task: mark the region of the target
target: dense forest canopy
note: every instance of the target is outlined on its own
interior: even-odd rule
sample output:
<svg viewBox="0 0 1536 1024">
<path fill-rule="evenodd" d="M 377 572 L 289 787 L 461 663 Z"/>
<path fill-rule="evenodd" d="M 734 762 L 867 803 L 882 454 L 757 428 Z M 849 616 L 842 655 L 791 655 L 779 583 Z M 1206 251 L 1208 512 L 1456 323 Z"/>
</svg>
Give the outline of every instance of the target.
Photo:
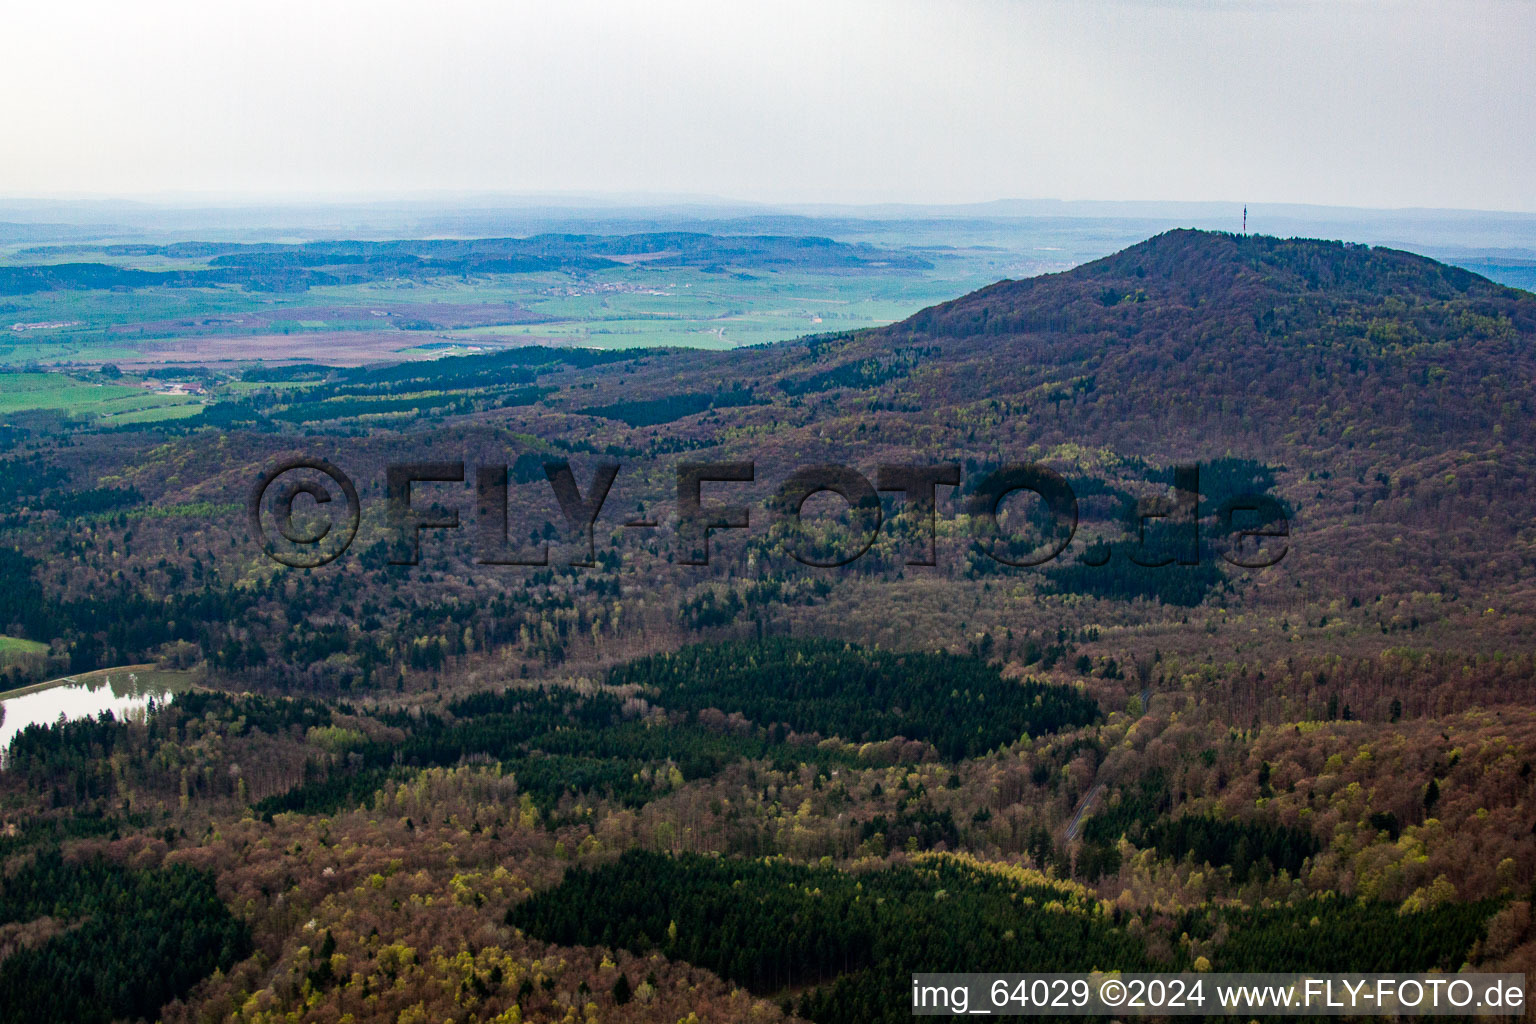
<svg viewBox="0 0 1536 1024">
<path fill-rule="evenodd" d="M 1536 297 L 1409 253 L 1319 241 L 1176 230 L 1068 272 L 995 284 L 886 326 L 722 352 L 561 347 L 509 336 L 481 351 L 342 367 L 301 358 L 166 367 L 152 382 L 178 404 L 113 418 L 79 410 L 148 394 L 152 378 L 132 363 L 0 374 L 0 406 L 26 388 L 58 399 L 5 412 L 0 427 L 0 680 L 10 739 L 0 780 L 0 1018 L 198 1021 L 861 1021 L 906 1018 L 905 979 L 914 970 L 1513 970 L 1536 967 L 1536 712 L 1532 614 Z M 513 273 L 582 275 L 568 300 L 604 310 L 604 274 L 698 272 L 697 282 L 753 277 L 792 296 L 807 265 L 855 276 L 891 259 L 941 255 L 811 239 L 672 235 L 276 245 L 202 242 L 0 267 L 8 304 L 48 302 L 83 322 L 110 303 L 225 302 L 224 314 L 174 314 L 206 334 L 225 313 L 250 334 L 322 314 L 388 339 L 549 327 L 530 306 L 475 292 Z M 363 507 L 352 548 L 317 569 L 285 569 L 265 557 L 244 505 L 262 471 L 293 456 L 328 458 L 354 479 Z M 841 464 L 876 482 L 883 466 L 958 465 L 962 483 L 935 485 L 933 506 L 887 489 L 867 554 L 835 569 L 802 565 L 794 551 L 833 549 L 844 504 L 817 494 L 796 537 L 774 516 L 774 489 L 803 465 Z M 1013 567 L 981 550 L 971 509 L 980 479 L 1018 462 L 1045 465 L 1074 489 L 1078 528 L 1057 561 Z M 384 497 L 390 464 L 463 461 L 468 481 L 419 485 L 419 509 L 460 514 L 460 529 L 423 530 L 420 564 L 394 564 Z M 740 503 L 749 529 L 715 529 L 707 566 L 679 558 L 677 464 L 746 462 L 754 478 L 705 484 L 704 507 Z M 127 713 L 34 719 L 14 690 L 66 678 L 82 702 L 123 672 L 164 673 L 180 692 Z M 493 565 L 480 558 L 473 468 L 505 468 L 507 549 L 545 553 L 541 564 Z M 1284 559 L 1253 567 L 1224 558 L 1223 508 L 1260 494 Z M 569 528 L 545 465 L 567 463 L 582 494 L 605 462 L 621 463 L 590 539 Z M 996 550 L 1024 549 L 1043 516 L 1019 494 Z M 317 294 L 284 307 L 282 288 Z"/>
</svg>

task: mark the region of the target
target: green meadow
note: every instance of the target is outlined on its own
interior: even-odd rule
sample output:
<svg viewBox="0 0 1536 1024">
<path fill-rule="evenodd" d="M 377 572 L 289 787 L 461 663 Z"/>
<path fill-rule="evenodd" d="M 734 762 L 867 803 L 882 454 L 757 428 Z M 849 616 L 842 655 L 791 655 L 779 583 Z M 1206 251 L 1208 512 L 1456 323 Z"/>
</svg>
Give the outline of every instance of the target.
<svg viewBox="0 0 1536 1024">
<path fill-rule="evenodd" d="M 804 335 L 882 325 L 1005 276 L 992 259 L 949 254 L 935 260 L 931 270 L 702 270 L 697 268 L 632 266 L 581 273 L 559 271 L 372 281 L 285 293 L 253 292 L 232 286 L 57 290 L 0 298 L 0 366 L 92 364 L 141 359 L 179 361 L 169 349 L 190 338 L 216 338 L 220 359 L 252 359 L 265 354 L 254 339 L 277 335 L 306 336 L 342 331 L 398 332 L 399 346 L 381 345 L 378 357 L 452 354 L 515 344 L 546 343 L 605 348 L 669 346 L 721 349 L 779 341 Z M 358 310 L 392 310 L 397 322 L 420 318 L 423 306 L 511 305 L 534 322 L 394 331 L 389 318 L 358 316 Z M 208 328 L 197 321 L 256 313 L 261 320 Z M 335 314 L 327 319 L 315 314 L 328 309 Z"/>
<path fill-rule="evenodd" d="M 32 672 L 41 673 L 50 650 L 49 645 L 28 640 L 0 635 L 0 673 L 14 666 L 20 666 L 23 672 Z M 0 691 L 6 690 L 8 684 L 0 680 Z"/>
<path fill-rule="evenodd" d="M 0 635 L 0 662 L 14 655 L 45 654 L 49 650 L 48 645 L 29 640 Z"/>
<path fill-rule="evenodd" d="M 201 410 L 202 402 L 193 396 L 161 395 L 137 386 L 113 383 L 95 383 L 56 373 L 23 372 L 0 375 L 0 416 L 31 411 L 59 411 L 76 418 L 103 419 L 122 424 L 156 421 L 192 415 Z"/>
</svg>

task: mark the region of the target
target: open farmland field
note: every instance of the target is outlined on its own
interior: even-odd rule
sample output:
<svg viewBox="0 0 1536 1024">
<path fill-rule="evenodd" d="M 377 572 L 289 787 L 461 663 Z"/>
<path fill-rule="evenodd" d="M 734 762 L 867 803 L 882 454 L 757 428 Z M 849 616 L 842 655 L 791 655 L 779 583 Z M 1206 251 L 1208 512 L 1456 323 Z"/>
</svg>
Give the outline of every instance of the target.
<svg viewBox="0 0 1536 1024">
<path fill-rule="evenodd" d="M 136 423 L 175 418 L 194 414 L 202 408 L 202 403 L 193 396 L 158 394 L 141 386 L 83 381 L 59 373 L 11 373 L 0 376 L 0 415 L 42 410 L 62 412 L 76 418 L 96 418 L 115 423 Z"/>
<path fill-rule="evenodd" d="M 973 274 L 958 282 L 899 273 L 850 276 L 807 273 L 717 274 L 690 269 L 648 269 L 643 266 L 617 268 L 593 276 L 511 275 L 418 282 L 407 279 L 318 288 L 296 297 L 253 296 L 227 288 L 148 288 L 127 293 L 65 291 L 13 298 L 1 304 L 0 364 L 85 364 L 106 361 L 135 366 L 182 362 L 329 361 L 342 365 L 526 344 L 580 345 L 601 348 L 660 347 L 730 348 L 784 340 L 805 334 L 885 325 L 958 290 L 988 282 Z"/>
<path fill-rule="evenodd" d="M 434 255 L 402 257 L 392 249 L 360 266 L 349 247 L 386 243 L 335 243 L 338 253 L 220 245 L 12 247 L 0 261 L 0 365 L 90 365 L 108 361 L 135 368 L 182 362 L 216 365 L 321 361 L 343 366 L 541 343 L 611 349 L 642 347 L 731 348 L 786 340 L 800 335 L 886 325 L 932 303 L 1012 274 L 1057 268 L 1050 248 L 934 247 L 919 233 L 904 243 L 896 231 L 874 244 L 710 235 L 644 235 L 616 241 L 594 236 L 581 244 L 508 240 L 515 256 L 464 257 L 459 272 L 446 272 Z"/>
<path fill-rule="evenodd" d="M 131 351 L 114 344 L 101 350 L 101 358 L 110 358 L 123 369 L 146 373 L 170 364 L 193 364 L 212 367 L 235 367 L 260 361 L 272 364 L 321 362 L 337 366 L 355 366 L 489 350 L 498 346 L 495 339 L 457 341 L 431 333 L 406 335 L 388 331 L 329 331 L 309 329 L 289 332 L 267 332 L 232 336 L 208 334 L 148 342 Z M 84 350 L 72 352 L 69 362 L 89 363 Z"/>
</svg>

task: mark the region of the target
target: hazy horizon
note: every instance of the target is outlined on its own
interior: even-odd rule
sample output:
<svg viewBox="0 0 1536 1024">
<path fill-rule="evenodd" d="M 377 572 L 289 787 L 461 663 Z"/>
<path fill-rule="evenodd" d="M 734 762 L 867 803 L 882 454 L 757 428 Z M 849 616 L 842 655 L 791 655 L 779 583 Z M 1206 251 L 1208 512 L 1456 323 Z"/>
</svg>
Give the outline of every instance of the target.
<svg viewBox="0 0 1536 1024">
<path fill-rule="evenodd" d="M 1203 208 L 1209 213 L 1221 209 L 1404 215 L 1437 214 L 1536 217 L 1536 210 L 1467 206 L 1400 205 L 1390 206 L 1218 198 L 1176 199 L 1149 197 L 1110 198 L 1009 195 L 966 201 L 819 201 L 811 199 L 757 199 L 727 194 L 611 191 L 512 191 L 420 189 L 376 192 L 225 192 L 190 190 L 159 192 L 0 192 L 0 208 L 8 204 L 78 206 L 114 204 L 184 210 L 259 207 L 275 208 L 419 206 L 433 208 L 517 208 L 584 211 L 677 208 L 757 210 L 771 212 L 866 211 L 868 215 L 889 210 L 988 212 L 988 208 L 1006 209 L 992 216 L 1042 216 L 1040 212 L 1006 212 L 1007 207 L 1060 207 L 1066 215 L 1097 216 L 1096 206 L 1109 213 L 1157 208 L 1184 210 Z"/>
<path fill-rule="evenodd" d="M 338 3 L 208 7 L 176 1 L 126 7 L 80 2 L 17 10 L 0 52 L 0 85 L 30 101 L 12 107 L 0 194 L 49 198 L 144 197 L 297 202 L 460 194 L 656 195 L 766 204 L 975 204 L 1023 196 L 1099 201 L 1296 203 L 1363 208 L 1536 212 L 1535 5 L 1524 0 L 1475 0 L 1449 9 L 1417 0 L 1170 0 L 1160 3 L 977 0 L 943 6 L 908 3 L 732 5 L 580 2 L 554 7 L 464 2 L 430 7 L 385 2 L 361 11 Z"/>
</svg>

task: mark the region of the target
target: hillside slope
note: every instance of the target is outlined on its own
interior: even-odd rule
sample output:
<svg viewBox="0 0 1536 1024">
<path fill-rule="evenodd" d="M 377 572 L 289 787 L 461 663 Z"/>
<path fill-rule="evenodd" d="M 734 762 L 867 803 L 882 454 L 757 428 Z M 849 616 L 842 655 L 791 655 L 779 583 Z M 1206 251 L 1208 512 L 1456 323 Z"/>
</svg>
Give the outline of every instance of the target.
<svg viewBox="0 0 1536 1024">
<path fill-rule="evenodd" d="M 1536 400 L 1536 297 L 1413 254 L 1337 243 L 1175 231 L 1066 273 L 997 284 L 919 313 L 897 325 L 850 338 L 846 354 L 873 357 L 906 346 L 934 350 L 922 393 L 929 410 L 986 398 L 1023 399 L 1025 415 L 1071 405 L 1074 428 L 1111 443 L 1134 433 L 1149 441 L 1265 444 L 1304 429 L 1321 441 L 1349 444 L 1390 436 L 1414 450 L 1495 435 L 1508 444 L 1529 438 Z"/>
<path fill-rule="evenodd" d="M 209 413 L 133 431 L 34 416 L 0 433 L 0 634 L 30 640 L 53 675 L 158 661 L 201 670 L 202 688 L 144 719 L 38 723 L 13 746 L 0 780 L 0 856 L 8 873 L 52 843 L 69 856 L 23 876 L 34 893 L 76 882 L 94 852 L 133 866 L 123 885 L 158 892 L 158 868 L 205 870 L 260 955 L 229 954 L 162 1019 L 254 1018 L 529 1019 L 684 1020 L 771 1021 L 793 1015 L 823 1024 L 897 1020 L 912 970 L 1121 967 L 1330 970 L 1536 969 L 1536 644 L 1536 468 L 1531 439 L 1533 298 L 1408 254 L 1323 243 L 1174 232 L 1065 274 L 994 285 L 885 328 L 723 353 L 528 348 L 383 368 L 270 367 L 217 383 Z M 942 489 L 933 543 L 895 499 L 867 551 L 847 567 L 798 563 L 767 502 L 793 468 L 835 461 L 876 480 L 881 463 L 959 462 L 967 486 L 1002 462 L 1041 461 L 1069 477 L 1081 500 L 1080 530 L 1058 564 L 1018 568 L 987 558 L 965 520 L 965 489 Z M 1267 570 L 1136 564 L 1140 499 L 1166 495 L 1176 461 L 1199 461 L 1203 495 L 1258 489 L 1280 497 L 1290 517 L 1287 557 Z M 243 504 L 262 471 L 299 452 L 328 459 L 358 485 L 362 524 L 355 545 L 327 566 L 290 572 L 264 556 Z M 679 565 L 678 463 L 753 461 L 753 479 L 711 482 L 703 501 L 748 505 L 748 529 L 715 531 L 709 566 Z M 422 482 L 413 507 L 456 512 L 463 528 L 421 530 L 419 565 L 391 561 L 386 466 L 463 459 L 467 485 Z M 564 458 L 587 496 L 601 460 L 621 463 L 591 537 L 563 538 L 546 462 Z M 508 465 L 507 546 L 546 555 L 508 564 L 478 557 L 480 466 Z M 29 897 L 8 913 L 50 963 L 80 963 L 67 920 Z M 813 525 L 803 547 L 840 553 L 832 530 Z M 12 967 L 17 980 L 65 975 Z"/>
</svg>

